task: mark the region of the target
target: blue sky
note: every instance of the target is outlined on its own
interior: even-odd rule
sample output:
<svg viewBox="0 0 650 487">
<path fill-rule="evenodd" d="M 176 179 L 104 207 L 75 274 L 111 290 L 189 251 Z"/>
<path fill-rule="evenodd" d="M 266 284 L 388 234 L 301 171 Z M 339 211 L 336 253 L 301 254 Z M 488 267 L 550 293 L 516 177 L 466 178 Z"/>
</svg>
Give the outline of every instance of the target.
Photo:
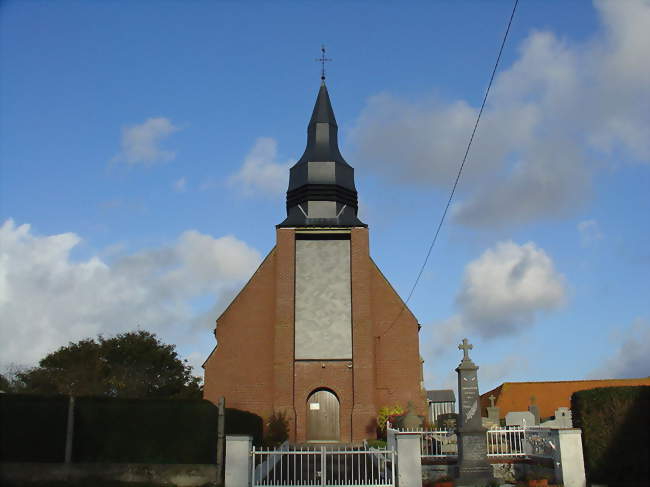
<svg viewBox="0 0 650 487">
<path fill-rule="evenodd" d="M 71 340 L 141 328 L 155 331 L 197 366 L 215 345 L 211 329 L 217 316 L 275 243 L 275 225 L 283 219 L 288 167 L 304 150 L 307 124 L 319 85 L 319 47 L 325 42 L 330 58 L 327 83 L 338 122 L 343 155 L 355 169 L 361 219 L 371 226 L 371 255 L 399 293 L 407 296 L 431 240 L 469 136 L 512 6 L 511 2 L 328 2 L 6 2 L 0 9 L 0 363 L 28 365 Z M 483 391 L 506 381 L 650 376 L 650 272 L 650 197 L 650 67 L 649 1 L 551 2 L 521 1 L 496 79 L 452 209 L 410 305 L 423 326 L 420 337 L 427 387 L 451 387 L 460 354 L 455 345 L 466 335 L 473 343 Z"/>
</svg>

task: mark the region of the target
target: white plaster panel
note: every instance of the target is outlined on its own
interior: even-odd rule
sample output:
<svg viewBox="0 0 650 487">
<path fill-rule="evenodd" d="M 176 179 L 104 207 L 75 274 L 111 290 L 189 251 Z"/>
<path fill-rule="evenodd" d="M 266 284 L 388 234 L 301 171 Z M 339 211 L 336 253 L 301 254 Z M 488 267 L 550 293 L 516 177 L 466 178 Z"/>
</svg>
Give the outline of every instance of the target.
<svg viewBox="0 0 650 487">
<path fill-rule="evenodd" d="M 337 214 L 337 205 L 335 201 L 308 201 L 307 204 L 307 213 L 309 218 L 335 218 Z"/>
<path fill-rule="evenodd" d="M 296 240 L 295 319 L 295 359 L 352 359 L 351 312 L 350 249 L 350 240 Z"/>
</svg>

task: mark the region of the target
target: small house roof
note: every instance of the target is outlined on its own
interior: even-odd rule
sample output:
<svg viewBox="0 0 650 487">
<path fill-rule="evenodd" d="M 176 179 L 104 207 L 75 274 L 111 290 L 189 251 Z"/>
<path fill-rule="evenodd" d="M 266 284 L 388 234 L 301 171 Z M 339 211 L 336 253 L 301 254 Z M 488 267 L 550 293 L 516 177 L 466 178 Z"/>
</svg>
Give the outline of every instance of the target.
<svg viewBox="0 0 650 487">
<path fill-rule="evenodd" d="M 428 401 L 433 402 L 456 402 L 454 391 L 450 389 L 444 390 L 431 390 L 427 391 L 427 397 Z"/>
</svg>

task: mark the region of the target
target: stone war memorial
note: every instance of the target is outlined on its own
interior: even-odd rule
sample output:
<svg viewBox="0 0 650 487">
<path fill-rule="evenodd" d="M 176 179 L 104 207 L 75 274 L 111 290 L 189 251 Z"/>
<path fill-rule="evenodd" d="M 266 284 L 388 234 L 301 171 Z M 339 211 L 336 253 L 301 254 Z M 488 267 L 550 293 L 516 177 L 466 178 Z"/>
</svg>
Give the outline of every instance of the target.
<svg viewBox="0 0 650 487">
<path fill-rule="evenodd" d="M 303 155 L 291 169 L 286 200 L 287 218 L 276 226 L 276 243 L 248 282 L 217 320 L 215 333 L 217 345 L 204 364 L 204 398 L 216 403 L 222 395 L 229 407 L 252 412 L 267 420 L 274 413 L 283 415 L 287 420 L 291 442 L 334 442 L 357 443 L 376 436 L 376 414 L 382 406 L 412 403 L 418 416 L 426 415 L 426 399 L 422 384 L 422 365 L 419 350 L 418 321 L 388 282 L 370 256 L 368 226 L 359 219 L 354 170 L 341 155 L 338 145 L 338 128 L 325 82 L 323 78 L 307 130 L 307 144 Z"/>
<path fill-rule="evenodd" d="M 458 457 L 458 472 L 457 485 L 483 485 L 494 480 L 492 465 L 487 461 L 486 429 L 482 424 L 479 403 L 480 399 L 477 372 L 479 368 L 471 359 L 468 352 L 474 347 L 464 338 L 458 348 L 463 351 L 463 358 L 456 370 L 458 377 L 459 413 L 457 431 Z"/>
</svg>

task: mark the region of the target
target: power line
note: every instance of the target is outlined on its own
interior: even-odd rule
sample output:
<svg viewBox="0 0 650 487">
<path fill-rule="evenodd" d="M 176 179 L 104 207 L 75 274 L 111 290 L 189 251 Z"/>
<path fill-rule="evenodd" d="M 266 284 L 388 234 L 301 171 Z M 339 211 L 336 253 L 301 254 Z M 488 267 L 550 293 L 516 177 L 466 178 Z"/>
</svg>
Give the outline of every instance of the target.
<svg viewBox="0 0 650 487">
<path fill-rule="evenodd" d="M 502 40 L 496 61 L 494 65 L 486 91 L 469 140 L 448 199 L 431 243 L 412 287 L 398 315 L 388 328 L 383 334 L 387 333 L 394 325 L 400 317 L 411 298 L 419 282 L 439 235 L 442 226 L 444 222 L 456 190 L 471 147 L 493 82 L 508 36 L 519 0 L 515 0 L 505 33 Z"/>
</svg>

